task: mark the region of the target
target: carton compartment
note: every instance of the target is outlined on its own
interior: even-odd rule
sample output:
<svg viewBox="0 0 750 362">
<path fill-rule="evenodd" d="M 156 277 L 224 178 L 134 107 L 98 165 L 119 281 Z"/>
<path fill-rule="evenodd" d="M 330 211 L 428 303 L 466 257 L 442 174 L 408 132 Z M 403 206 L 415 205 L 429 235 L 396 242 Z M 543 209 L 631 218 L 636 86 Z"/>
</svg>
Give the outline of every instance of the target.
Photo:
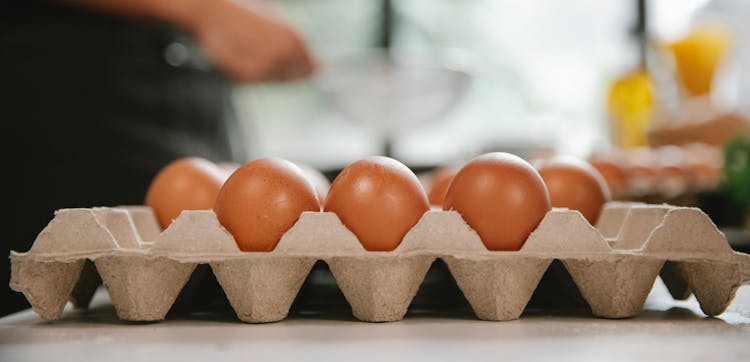
<svg viewBox="0 0 750 362">
<path fill-rule="evenodd" d="M 249 323 L 263 323 L 279 321 L 285 318 L 303 282 L 317 259 L 306 257 L 265 257 L 260 255 L 255 258 L 237 258 L 212 262 L 210 266 L 239 319 Z"/>
<path fill-rule="evenodd" d="M 385 322 L 399 320 L 403 318 L 417 291 L 435 257 L 422 255 L 404 255 L 372 254 L 372 255 L 348 257 L 334 257 L 325 259 L 337 283 L 352 308 L 353 315 L 361 321 L 374 322 Z"/>
<path fill-rule="evenodd" d="M 43 260 L 35 260 L 31 258 L 24 258 L 11 254 L 11 273 L 10 288 L 23 293 L 36 313 L 44 320 L 55 320 L 60 318 L 64 308 L 80 276 L 86 260 L 57 261 Z"/>
<path fill-rule="evenodd" d="M 524 310 L 539 282 L 553 259 L 541 257 L 518 257 L 508 253 L 504 257 L 470 256 L 448 256 L 443 258 L 461 291 L 471 306 L 478 319 L 493 321 L 502 321 L 518 319 Z"/>
<path fill-rule="evenodd" d="M 665 261 L 658 259 L 627 255 L 600 258 L 568 259 L 561 260 L 563 264 L 570 274 L 594 316 L 608 318 L 626 318 L 635 316 L 640 312 L 660 270 Z"/>
<path fill-rule="evenodd" d="M 579 296 L 597 317 L 624 318 L 638 315 L 658 274 L 677 299 L 694 293 L 706 315 L 716 315 L 728 308 L 739 285 L 750 283 L 750 256 L 732 251 L 724 237 L 706 215 L 698 209 L 655 205 L 613 203 L 606 206 L 596 229 L 576 211 L 552 209 L 518 252 L 487 251 L 478 235 L 454 211 L 428 211 L 406 235 L 397 249 L 390 252 L 367 252 L 334 213 L 304 212 L 295 225 L 282 237 L 276 249 L 268 253 L 240 252 L 232 236 L 219 224 L 213 211 L 185 211 L 165 231 L 160 231 L 150 210 L 142 207 L 59 210 L 27 253 L 11 253 L 12 272 L 11 287 L 25 295 L 42 319 L 58 319 L 68 299 L 77 307 L 85 308 L 101 279 L 120 319 L 135 321 L 163 320 L 171 308 L 181 308 L 176 299 L 197 303 L 202 284 L 215 279 L 239 319 L 250 324 L 283 321 L 315 263 L 325 263 L 356 319 L 373 323 L 403 319 L 433 263 L 443 263 L 478 319 L 500 321 L 519 319 L 546 273 L 564 282 L 557 285 L 575 298 Z"/>
<path fill-rule="evenodd" d="M 696 262 L 681 262 L 677 264 L 685 278 L 689 287 L 693 292 L 700 305 L 701 310 L 708 316 L 715 316 L 724 312 L 731 302 L 734 297 L 736 291 L 741 284 L 738 282 L 741 278 L 740 271 L 734 263 L 724 263 L 695 261 Z"/>
<path fill-rule="evenodd" d="M 119 318 L 132 321 L 154 321 L 163 320 L 175 301 L 178 295 L 187 282 L 197 265 L 196 263 L 185 263 L 162 257 L 147 256 L 142 254 L 103 255 L 94 260 L 97 269 L 108 292 Z"/>
</svg>

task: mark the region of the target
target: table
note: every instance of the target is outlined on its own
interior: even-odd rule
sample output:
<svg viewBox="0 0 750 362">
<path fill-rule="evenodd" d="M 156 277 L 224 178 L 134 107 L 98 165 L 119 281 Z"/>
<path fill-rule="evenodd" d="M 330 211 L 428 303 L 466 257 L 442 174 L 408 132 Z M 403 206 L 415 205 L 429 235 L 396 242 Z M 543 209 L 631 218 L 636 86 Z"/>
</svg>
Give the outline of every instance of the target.
<svg viewBox="0 0 750 362">
<path fill-rule="evenodd" d="M 0 361 L 82 361 L 89 360 L 114 361 L 263 360 L 281 361 L 286 360 L 324 361 L 347 360 L 365 361 L 416 360 L 444 360 L 463 361 L 479 359 L 526 360 L 553 359 L 557 361 L 678 360 L 714 361 L 725 360 L 750 360 L 750 286 L 741 287 L 727 312 L 716 318 L 705 318 L 693 297 L 686 301 L 673 301 L 658 279 L 640 317 L 623 320 L 594 319 L 585 313 L 529 312 L 514 322 L 488 322 L 474 319 L 469 311 L 411 314 L 401 322 L 372 324 L 355 321 L 347 312 L 322 316 L 295 315 L 279 323 L 253 325 L 241 323 L 230 314 L 212 315 L 169 316 L 166 321 L 158 323 L 132 323 L 118 320 L 105 292 L 100 289 L 89 311 L 67 311 L 61 321 L 43 322 L 30 309 L 0 319 Z"/>
</svg>

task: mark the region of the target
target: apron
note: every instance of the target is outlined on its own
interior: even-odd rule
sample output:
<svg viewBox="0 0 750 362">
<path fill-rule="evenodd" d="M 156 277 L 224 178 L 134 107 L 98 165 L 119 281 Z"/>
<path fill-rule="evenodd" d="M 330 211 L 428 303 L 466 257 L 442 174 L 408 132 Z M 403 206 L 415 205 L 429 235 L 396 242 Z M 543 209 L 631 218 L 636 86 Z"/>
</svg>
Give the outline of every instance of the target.
<svg viewBox="0 0 750 362">
<path fill-rule="evenodd" d="M 0 114 L 4 167 L 1 173 L 11 188 L 3 191 L 3 234 L 0 252 L 0 285 L 3 315 L 26 305 L 22 294 L 9 290 L 9 250 L 27 251 L 36 236 L 53 216 L 53 211 L 60 208 L 142 204 L 147 187 L 155 173 L 169 161 L 186 156 L 200 156 L 216 161 L 237 161 L 240 157 L 232 147 L 238 143 L 229 138 L 239 135 L 229 104 L 230 86 L 228 80 L 212 68 L 186 33 L 152 22 L 131 20 L 45 2 L 21 0 L 5 4 L 0 12 Z"/>
</svg>

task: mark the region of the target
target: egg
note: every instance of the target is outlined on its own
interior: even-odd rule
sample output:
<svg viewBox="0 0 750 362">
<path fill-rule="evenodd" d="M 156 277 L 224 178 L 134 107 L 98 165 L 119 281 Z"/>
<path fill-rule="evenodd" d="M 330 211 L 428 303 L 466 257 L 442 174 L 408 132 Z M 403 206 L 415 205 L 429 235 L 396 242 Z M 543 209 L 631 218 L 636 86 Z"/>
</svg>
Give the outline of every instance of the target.
<svg viewBox="0 0 750 362">
<path fill-rule="evenodd" d="M 711 190 L 717 188 L 720 181 L 722 170 L 722 155 L 719 148 L 700 143 L 692 143 L 684 146 L 686 154 L 686 164 L 695 180 L 696 188 L 699 191 Z"/>
<path fill-rule="evenodd" d="M 628 161 L 621 151 L 615 149 L 604 152 L 599 152 L 592 154 L 587 161 L 601 174 L 610 190 L 613 198 L 620 197 L 630 193 L 629 184 L 627 171 L 629 167 Z"/>
<path fill-rule="evenodd" d="M 221 225 L 231 234 L 242 251 L 270 251 L 274 249 L 284 233 L 290 229 L 304 211 L 320 211 L 320 204 L 313 186 L 298 166 L 286 160 L 278 158 L 265 158 L 255 160 L 240 167 L 232 174 L 221 189 L 215 203 L 214 210 Z"/>
<path fill-rule="evenodd" d="M 689 168 L 687 166 L 684 152 L 682 148 L 672 145 L 667 146 L 662 146 L 656 149 L 652 150 L 652 164 L 655 172 L 656 186 L 657 191 L 659 191 L 663 197 L 670 198 L 674 198 L 683 194 L 689 189 L 693 180 L 691 176 Z"/>
<path fill-rule="evenodd" d="M 593 168 L 597 170 L 604 180 L 613 195 L 621 195 L 626 192 L 628 184 L 627 176 L 623 167 L 616 163 L 608 160 L 591 160 L 590 163 Z"/>
<path fill-rule="evenodd" d="M 530 234 L 539 224 L 551 207 L 548 191 L 540 175 L 529 163 L 514 155 L 500 152 L 495 152 L 482 155 L 472 160 L 459 170 L 448 189 L 443 206 L 443 210 L 454 210 L 460 213 L 469 226 L 477 232 L 486 247 L 490 250 L 519 250 Z"/>
<path fill-rule="evenodd" d="M 558 156 L 543 163 L 538 170 L 547 187 L 553 207 L 567 208 L 578 211 L 593 225 L 596 221 L 604 204 L 611 199 L 610 191 L 603 177 L 587 162 L 579 158 L 568 156 Z"/>
<path fill-rule="evenodd" d="M 637 147 L 629 149 L 624 153 L 627 159 L 627 164 L 626 173 L 628 181 L 628 189 L 632 194 L 641 196 L 654 192 L 656 181 L 656 169 L 651 151 L 645 147 Z"/>
<path fill-rule="evenodd" d="M 323 210 L 336 213 L 346 227 L 355 234 L 364 248 L 369 251 L 390 251 L 398 246 L 406 233 L 414 226 L 429 208 L 427 196 L 415 174 L 406 166 L 394 159 L 380 156 L 375 156 L 362 159 L 346 167 L 336 178 L 330 188 Z"/>
<path fill-rule="evenodd" d="M 148 188 L 145 199 L 145 205 L 151 207 L 160 225 L 164 230 L 184 210 L 193 210 L 212 209 L 226 176 L 214 163 L 204 159 L 194 157 L 179 159 L 172 162 L 159 171 Z"/>
<path fill-rule="evenodd" d="M 449 186 L 455 175 L 460 168 L 456 166 L 444 166 L 435 171 L 434 171 L 428 184 L 428 200 L 431 205 L 440 206 L 442 205 Z"/>
</svg>

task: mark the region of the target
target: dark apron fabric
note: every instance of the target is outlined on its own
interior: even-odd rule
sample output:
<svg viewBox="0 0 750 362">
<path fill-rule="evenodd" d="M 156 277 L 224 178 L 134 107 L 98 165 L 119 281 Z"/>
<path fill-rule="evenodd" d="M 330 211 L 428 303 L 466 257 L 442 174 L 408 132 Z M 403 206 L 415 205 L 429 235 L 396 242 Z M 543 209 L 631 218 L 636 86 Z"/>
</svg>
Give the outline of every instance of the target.
<svg viewBox="0 0 750 362">
<path fill-rule="evenodd" d="M 176 42 L 190 46 L 190 37 L 176 29 L 146 21 L 129 20 L 38 1 L 4 2 L 0 14 L 0 121 L 2 125 L 3 169 L 0 173 L 5 180 L 3 211 L 0 287 L 3 315 L 26 306 L 24 296 L 9 289 L 9 250 L 26 251 L 36 236 L 59 208 L 102 206 L 142 203 L 148 183 L 161 166 L 174 159 L 186 156 L 200 156 L 217 161 L 233 159 L 229 136 L 236 136 L 229 106 L 229 82 L 216 71 L 188 65 L 174 66 L 165 62 L 165 50 Z"/>
</svg>

